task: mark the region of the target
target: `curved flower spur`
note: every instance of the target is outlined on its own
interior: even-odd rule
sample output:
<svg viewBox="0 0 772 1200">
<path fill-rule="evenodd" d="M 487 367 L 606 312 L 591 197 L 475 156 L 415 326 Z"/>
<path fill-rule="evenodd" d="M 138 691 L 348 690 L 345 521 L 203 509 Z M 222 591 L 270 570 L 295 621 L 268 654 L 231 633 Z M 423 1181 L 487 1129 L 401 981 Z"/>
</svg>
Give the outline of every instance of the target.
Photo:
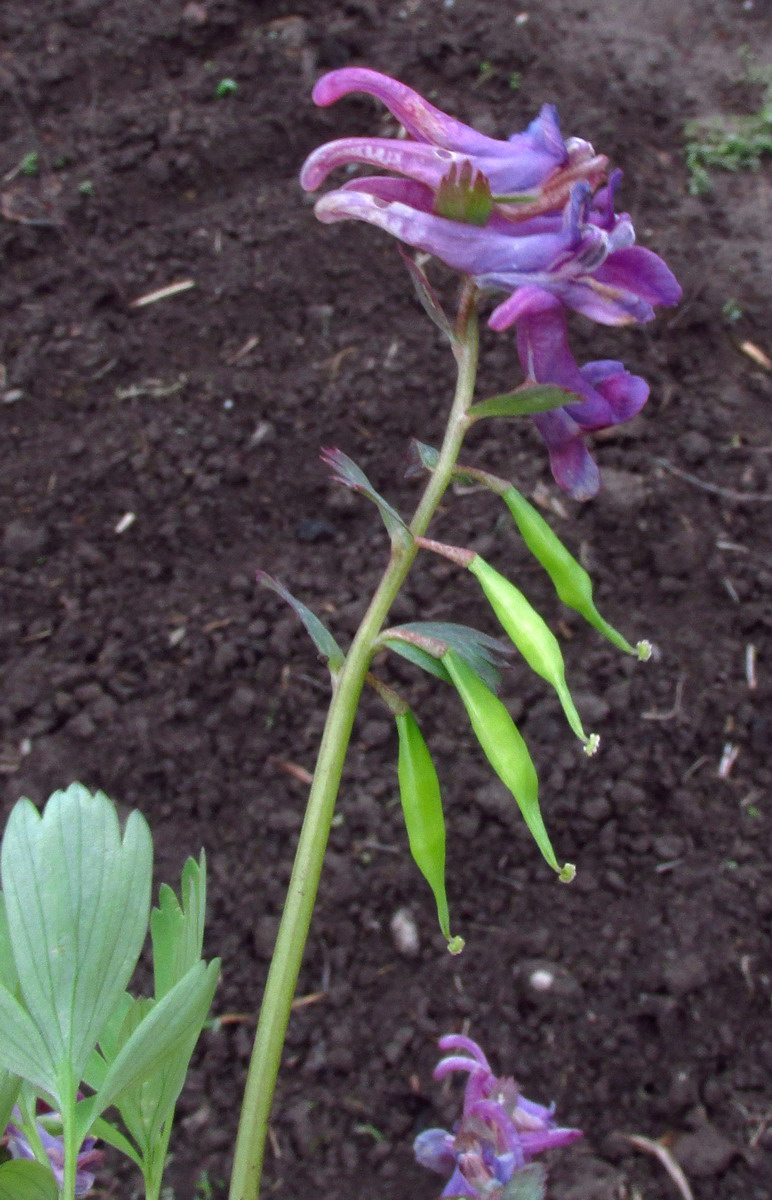
<svg viewBox="0 0 772 1200">
<path fill-rule="evenodd" d="M 519 359 L 529 381 L 575 390 L 584 400 L 534 418 L 549 450 L 553 473 L 559 485 L 576 499 L 587 499 L 599 490 L 599 473 L 582 440 L 582 433 L 625 421 L 638 412 L 648 398 L 648 384 L 613 360 L 577 365 L 567 344 L 566 307 L 605 325 L 639 324 L 653 319 L 656 304 L 675 305 L 682 291 L 666 264 L 655 253 L 637 246 L 631 216 L 615 212 L 614 197 L 622 172 L 613 171 L 605 187 L 608 161 L 583 139 L 562 139 L 555 109 L 547 104 L 526 131 L 505 141 L 487 137 L 441 112 L 408 87 L 375 71 L 350 67 L 324 75 L 313 90 L 315 103 L 326 106 L 352 91 L 364 91 L 381 99 L 406 130 L 409 138 L 345 138 L 322 145 L 309 156 L 301 172 L 302 187 L 315 191 L 335 167 L 361 162 L 399 174 L 359 177 L 324 195 L 315 206 L 315 214 L 325 224 L 353 218 L 380 227 L 406 244 L 433 255 L 470 278 L 482 289 L 510 293 L 492 312 L 489 323 L 495 331 L 517 325 Z"/>
</svg>

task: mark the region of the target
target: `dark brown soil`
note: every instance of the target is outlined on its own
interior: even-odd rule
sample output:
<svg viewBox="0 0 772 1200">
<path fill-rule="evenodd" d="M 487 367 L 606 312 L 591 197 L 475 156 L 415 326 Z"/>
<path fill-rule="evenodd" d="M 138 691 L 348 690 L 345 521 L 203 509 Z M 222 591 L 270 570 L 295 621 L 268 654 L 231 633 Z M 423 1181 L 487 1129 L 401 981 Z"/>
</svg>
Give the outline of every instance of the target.
<svg viewBox="0 0 772 1200">
<path fill-rule="evenodd" d="M 277 1100 L 266 1195 L 396 1199 L 436 1196 L 436 1181 L 411 1162 L 414 1132 L 452 1119 L 457 1097 L 431 1082 L 438 1034 L 466 1026 L 532 1098 L 556 1101 L 561 1119 L 586 1130 L 586 1140 L 554 1161 L 555 1200 L 665 1199 L 679 1194 L 661 1164 L 612 1134 L 641 1134 L 676 1146 L 698 1200 L 769 1200 L 772 1105 L 770 793 L 771 376 L 740 345 L 770 346 L 770 172 L 720 177 L 709 197 L 689 197 L 682 153 L 684 120 L 713 111 L 749 111 L 759 94 L 744 82 L 743 45 L 763 56 L 772 32 L 768 0 L 549 0 L 522 6 L 503 0 L 339 0 L 195 0 L 4 0 L 1 70 L 3 461 L 2 764 L 5 805 L 78 779 L 146 812 L 157 836 L 159 876 L 174 880 L 185 856 L 205 844 L 211 865 L 209 949 L 225 959 L 218 1013 L 252 1013 L 260 995 L 306 793 L 281 762 L 312 768 L 327 694 L 325 674 L 293 616 L 252 580 L 261 566 L 325 614 L 341 640 L 351 634 L 387 553 L 373 511 L 328 485 L 317 448 L 338 444 L 407 512 L 418 488 L 402 474 L 409 437 L 437 441 L 453 381 L 450 359 L 417 308 L 392 241 L 361 226 L 318 227 L 295 179 L 306 152 L 332 135 L 378 129 L 379 109 L 357 97 L 321 113 L 309 101 L 311 82 L 326 68 L 360 62 L 403 78 L 458 115 L 502 135 L 523 126 L 546 100 L 559 104 L 566 133 L 587 137 L 626 170 L 624 198 L 644 241 L 666 257 L 685 287 L 684 304 L 641 331 L 575 327 L 577 357 L 618 357 L 652 381 L 653 397 L 638 421 L 595 441 L 606 484 L 599 500 L 554 517 L 558 531 L 592 563 L 603 610 L 631 636 L 651 636 L 662 656 L 644 668 L 624 660 L 558 606 L 489 497 L 454 496 L 435 526 L 438 536 L 486 550 L 561 625 L 572 683 L 604 744 L 595 761 L 582 759 L 546 686 L 516 667 L 504 687 L 541 768 L 543 804 L 559 854 L 579 864 L 572 887 L 558 885 L 493 783 L 450 692 L 395 662 L 383 668 L 417 707 L 443 773 L 449 819 L 449 887 L 455 926 L 468 940 L 462 959 L 450 959 L 435 928 L 430 897 L 408 859 L 395 793 L 395 744 L 388 718 L 369 697 L 359 718 L 299 992 L 313 1001 L 294 1013 Z M 182 1107 L 169 1179 L 179 1197 L 191 1197 L 202 1169 L 222 1196 L 253 1027 L 246 1020 L 206 1033 Z M 495 631 L 475 592 L 448 567 L 421 563 L 397 608 L 399 618 L 456 617 Z M 544 453 L 532 430 L 496 423 L 473 435 L 467 457 L 555 497 Z M 486 334 L 480 394 L 517 383 L 513 338 Z M 422 945 L 414 959 L 396 952 L 389 923 L 402 906 L 416 917 Z M 196 286 L 168 299 L 132 308 L 138 296 L 186 279 Z M 528 984 L 535 963 L 552 968 L 556 986 L 541 994 Z M 745 314 L 730 327 L 721 309 L 732 298 Z M 728 743 L 737 756 L 725 779 L 717 771 Z M 236 94 L 215 98 L 223 77 L 237 81 Z M 14 170 L 33 151 L 35 173 Z"/>
</svg>

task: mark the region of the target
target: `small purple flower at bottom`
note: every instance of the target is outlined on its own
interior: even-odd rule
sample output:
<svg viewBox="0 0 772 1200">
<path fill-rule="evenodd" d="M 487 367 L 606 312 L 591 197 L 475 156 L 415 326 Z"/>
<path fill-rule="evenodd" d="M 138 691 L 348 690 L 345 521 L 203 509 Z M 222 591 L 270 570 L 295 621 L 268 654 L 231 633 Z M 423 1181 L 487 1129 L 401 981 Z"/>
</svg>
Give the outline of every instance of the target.
<svg viewBox="0 0 772 1200">
<path fill-rule="evenodd" d="M 499 1196 L 517 1171 L 523 1169 L 534 1156 L 548 1149 L 568 1145 L 583 1135 L 580 1130 L 557 1127 L 553 1119 L 553 1108 L 544 1107 L 522 1097 L 513 1079 L 495 1077 L 481 1048 L 472 1040 L 461 1035 L 450 1035 L 440 1039 L 439 1046 L 444 1051 L 456 1052 L 441 1060 L 434 1072 L 434 1077 L 440 1079 L 457 1070 L 467 1071 L 469 1076 L 465 1091 L 462 1116 L 452 1133 L 439 1129 L 428 1129 L 415 1138 L 414 1151 L 418 1163 L 449 1177 L 441 1197 L 460 1197 L 477 1200 Z"/>
<path fill-rule="evenodd" d="M 46 1127 L 49 1122 L 58 1122 L 58 1113 L 46 1112 L 36 1123 L 39 1136 L 50 1166 L 58 1185 L 62 1187 L 64 1175 L 64 1143 L 62 1136 L 56 1136 Z M 79 1197 L 88 1195 L 94 1185 L 95 1175 L 92 1169 L 98 1166 L 102 1160 L 102 1152 L 95 1149 L 95 1139 L 87 1138 L 82 1144 L 77 1160 L 77 1168 L 75 1186 L 75 1195 Z M 25 1159 L 34 1161 L 36 1157 L 28 1139 L 21 1129 L 10 1123 L 6 1129 L 7 1149 L 13 1159 Z M 21 1120 L 21 1113 L 16 1107 L 13 1114 L 17 1120 Z"/>
</svg>

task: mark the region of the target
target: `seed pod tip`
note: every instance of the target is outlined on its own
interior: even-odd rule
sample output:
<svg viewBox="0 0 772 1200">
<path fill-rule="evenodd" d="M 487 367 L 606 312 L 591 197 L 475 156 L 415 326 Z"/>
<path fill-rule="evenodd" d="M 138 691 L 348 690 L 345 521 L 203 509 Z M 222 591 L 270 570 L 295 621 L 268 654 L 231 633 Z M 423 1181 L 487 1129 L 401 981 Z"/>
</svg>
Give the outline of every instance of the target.
<svg viewBox="0 0 772 1200">
<path fill-rule="evenodd" d="M 589 736 L 584 746 L 584 753 L 589 757 L 594 756 L 598 749 L 600 744 L 600 736 L 595 733 L 589 734 Z"/>
</svg>

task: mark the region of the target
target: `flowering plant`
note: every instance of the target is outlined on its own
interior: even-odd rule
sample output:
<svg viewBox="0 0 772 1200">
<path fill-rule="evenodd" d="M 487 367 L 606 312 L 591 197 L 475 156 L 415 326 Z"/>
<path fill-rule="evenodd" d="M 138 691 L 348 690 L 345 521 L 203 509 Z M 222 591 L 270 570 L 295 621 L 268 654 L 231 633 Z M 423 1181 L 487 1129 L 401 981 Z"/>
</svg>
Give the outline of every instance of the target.
<svg viewBox="0 0 772 1200">
<path fill-rule="evenodd" d="M 454 688 L 490 766 L 508 790 L 547 864 L 568 884 L 576 868 L 558 859 L 540 809 L 538 775 L 527 745 L 497 693 L 502 668 L 515 652 L 556 692 L 570 728 L 590 754 L 597 748 L 598 735 L 586 733 L 570 690 L 560 644 L 521 589 L 469 547 L 444 545 L 425 536 L 452 481 L 471 477 L 504 502 L 528 550 L 548 574 L 560 599 L 624 652 L 647 658 L 648 643 L 631 644 L 600 615 L 588 574 L 515 485 L 459 458 L 465 435 L 477 420 L 530 415 L 547 443 L 554 479 L 577 500 L 595 494 L 600 478 L 582 435 L 628 419 L 646 403 L 649 385 L 613 360 L 577 364 L 567 343 L 567 309 L 608 325 L 646 322 L 681 293 L 668 267 L 651 251 L 637 247 L 631 217 L 614 209 L 621 175 L 583 139 L 562 137 L 555 110 L 547 105 L 525 131 L 504 141 L 484 136 L 436 109 L 404 84 L 373 71 L 354 67 L 325 75 L 313 90 L 317 104 L 328 105 L 354 90 L 379 97 L 402 124 L 407 138 L 340 138 L 313 151 L 300 173 L 303 187 L 315 191 L 335 168 L 363 162 L 392 173 L 350 179 L 317 200 L 315 211 L 322 223 L 359 219 L 440 260 L 463 276 L 456 317 L 446 315 L 419 261 L 405 259 L 422 304 L 450 342 L 458 379 L 441 447 L 414 446 L 428 477 L 412 516 L 406 517 L 377 492 L 363 470 L 339 448 L 326 449 L 323 458 L 336 481 L 374 503 L 391 543 L 384 571 L 351 644 L 345 651 L 317 616 L 279 582 L 262 573 L 259 578 L 292 606 L 330 669 L 332 696 L 260 1013 L 235 1150 L 229 1200 L 257 1200 L 275 1081 L 354 719 L 364 686 L 372 686 L 395 721 L 398 784 L 410 853 L 436 899 L 439 928 L 452 954 L 461 953 L 464 939 L 452 933 L 446 877 L 446 832 L 439 774 L 409 701 L 383 678 L 383 660 L 395 653 Z M 142 1171 L 147 1200 L 158 1200 L 174 1109 L 193 1048 L 214 993 L 219 965 L 201 959 L 205 896 L 204 859 L 185 866 L 181 901 L 165 888 L 150 919 L 155 994 L 138 999 L 125 992 L 148 928 L 152 848 L 145 820 L 134 812 L 122 832 L 112 803 L 76 784 L 51 798 L 42 816 L 24 799 L 11 813 L 2 848 L 3 903 L 0 907 L 0 1122 L 14 1161 L 0 1164 L 0 1200 L 72 1200 L 91 1188 L 96 1137 L 124 1152 Z M 467 1072 L 462 1118 L 454 1130 L 428 1129 L 415 1142 L 418 1161 L 448 1177 L 442 1196 L 542 1200 L 545 1176 L 534 1156 L 580 1137 L 578 1130 L 556 1127 L 552 1110 L 522 1098 L 513 1080 L 497 1078 L 476 1041 L 451 1033 L 435 1076 Z M 475 577 L 507 641 L 453 621 L 419 621 L 385 627 L 390 610 L 420 552 L 439 553 Z M 487 292 L 505 293 L 488 320 L 494 330 L 516 329 L 516 349 L 525 377 L 521 387 L 485 399 L 476 398 L 479 310 Z M 103 1117 L 115 1107 L 124 1128 Z"/>
<path fill-rule="evenodd" d="M 463 1051 L 442 1059 L 434 1070 L 434 1077 L 441 1080 L 456 1071 L 468 1072 L 461 1119 L 452 1133 L 439 1129 L 427 1129 L 416 1138 L 414 1152 L 419 1163 L 449 1178 L 441 1197 L 462 1197 L 475 1200 L 479 1197 L 499 1197 L 503 1200 L 515 1200 L 522 1172 L 535 1156 L 549 1149 L 568 1145 L 582 1136 L 580 1130 L 556 1127 L 553 1117 L 553 1107 L 547 1108 L 521 1097 L 513 1078 L 495 1078 L 486 1057 L 477 1043 L 464 1035 L 448 1035 L 439 1040 L 442 1051 Z M 527 1177 L 538 1184 L 544 1179 L 543 1169 L 539 1166 L 531 1169 Z"/>
<path fill-rule="evenodd" d="M 333 71 L 316 83 L 314 100 L 326 106 L 348 93 L 362 90 L 381 99 L 413 138 L 408 141 L 377 138 L 345 138 L 324 145 L 310 155 L 300 176 L 304 187 L 315 191 L 334 168 L 359 161 L 399 173 L 399 178 L 376 176 L 352 179 L 316 202 L 315 213 L 326 224 L 350 218 L 371 223 L 472 278 L 480 289 L 510 293 L 493 311 L 488 324 L 497 331 L 516 325 L 519 359 L 529 381 L 554 384 L 576 394 L 573 402 L 534 417 L 548 447 L 556 482 L 576 499 L 588 499 L 598 491 L 600 477 L 580 435 L 625 421 L 640 411 L 649 394 L 648 384 L 615 361 L 591 362 L 579 369 L 568 346 L 565 308 L 573 309 L 604 325 L 643 323 L 653 318 L 655 305 L 675 305 L 682 293 L 671 271 L 655 253 L 634 245 L 635 233 L 629 213 L 616 214 L 614 200 L 623 174 L 618 169 L 607 176 L 608 160 L 583 139 L 562 139 L 555 109 L 547 104 L 525 132 L 502 142 L 485 136 L 438 111 L 413 90 L 374 71 L 356 68 Z"/>
</svg>

